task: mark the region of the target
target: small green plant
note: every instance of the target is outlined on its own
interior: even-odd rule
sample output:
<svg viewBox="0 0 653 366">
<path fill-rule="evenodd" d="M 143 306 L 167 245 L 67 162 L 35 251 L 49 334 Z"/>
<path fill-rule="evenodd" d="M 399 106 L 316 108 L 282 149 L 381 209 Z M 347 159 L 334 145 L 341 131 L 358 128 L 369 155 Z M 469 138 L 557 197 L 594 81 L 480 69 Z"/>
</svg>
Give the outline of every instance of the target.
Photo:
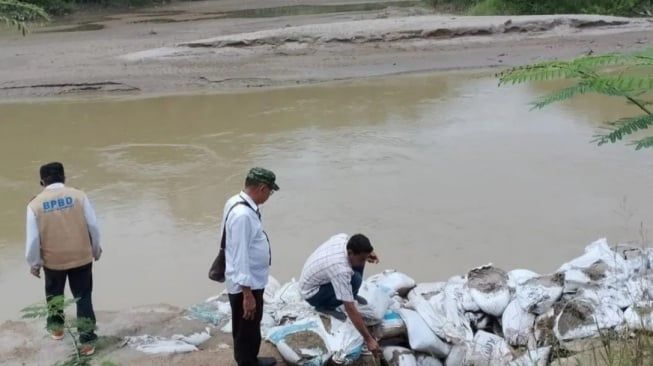
<svg viewBox="0 0 653 366">
<path fill-rule="evenodd" d="M 54 364 L 60 366 L 89 366 L 93 356 L 82 355 L 79 350 L 80 346 L 78 341 L 79 333 L 94 330 L 95 326 L 93 322 L 89 319 L 64 319 L 62 326 L 64 331 L 72 340 L 72 349 L 68 359 Z M 66 308 L 76 303 L 78 299 L 65 299 L 64 296 L 55 296 L 45 303 L 36 304 L 25 308 L 21 310 L 23 319 L 43 319 L 53 316 L 58 316 L 63 313 Z M 111 363 L 104 362 L 102 366 L 109 366 Z"/>
<path fill-rule="evenodd" d="M 497 74 L 500 85 L 557 80 L 561 79 L 571 81 L 571 86 L 541 97 L 532 103 L 534 109 L 540 109 L 554 103 L 568 100 L 580 95 L 594 93 L 622 99 L 636 108 L 640 113 L 634 116 L 625 117 L 615 121 L 607 121 L 604 128 L 606 132 L 595 135 L 593 141 L 600 145 L 617 142 L 634 133 L 647 130 L 653 126 L 653 114 L 649 106 L 653 104 L 651 98 L 653 91 L 653 50 L 629 54 L 612 53 L 614 54 L 585 56 L 569 61 L 550 61 L 511 69 Z M 636 149 L 648 148 L 653 147 L 653 135 L 637 139 L 632 142 Z"/>
<path fill-rule="evenodd" d="M 30 31 L 26 23 L 28 22 L 41 21 L 49 21 L 49 17 L 45 11 L 39 6 L 16 0 L 0 0 L 0 23 L 3 23 L 18 30 L 25 36 Z"/>
</svg>

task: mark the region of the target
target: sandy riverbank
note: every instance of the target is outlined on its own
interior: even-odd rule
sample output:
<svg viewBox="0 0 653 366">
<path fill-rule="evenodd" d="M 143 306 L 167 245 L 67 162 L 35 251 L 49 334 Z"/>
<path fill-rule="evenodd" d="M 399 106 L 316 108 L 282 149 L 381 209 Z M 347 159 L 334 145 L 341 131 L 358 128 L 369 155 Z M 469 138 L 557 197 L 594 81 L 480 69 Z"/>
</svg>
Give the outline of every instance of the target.
<svg viewBox="0 0 653 366">
<path fill-rule="evenodd" d="M 643 48 L 650 44 L 653 25 L 649 20 L 604 17 L 560 16 L 509 17 L 463 17 L 431 14 L 428 9 L 412 6 L 390 6 L 383 9 L 306 15 L 226 17 L 224 12 L 265 7 L 297 5 L 291 0 L 251 1 L 213 1 L 178 3 L 161 8 L 145 9 L 125 14 L 86 15 L 37 29 L 27 37 L 5 33 L 0 36 L 2 51 L 0 55 L 0 97 L 4 100 L 75 95 L 142 95 L 231 90 L 243 88 L 293 85 L 415 72 L 511 66 L 553 58 L 567 58 L 590 52 L 626 51 Z M 319 4 L 315 1 L 305 1 L 301 4 Z"/>
</svg>

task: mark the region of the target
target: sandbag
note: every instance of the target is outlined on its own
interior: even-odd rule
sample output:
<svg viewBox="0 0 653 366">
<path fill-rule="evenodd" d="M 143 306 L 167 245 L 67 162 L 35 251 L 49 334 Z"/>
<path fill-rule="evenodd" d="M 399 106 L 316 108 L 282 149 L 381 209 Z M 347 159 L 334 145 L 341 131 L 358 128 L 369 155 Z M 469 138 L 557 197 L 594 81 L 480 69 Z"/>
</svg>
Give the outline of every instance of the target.
<svg viewBox="0 0 653 366">
<path fill-rule="evenodd" d="M 554 333 L 558 340 L 563 341 L 567 341 L 582 338 L 598 336 L 600 330 L 613 328 L 620 325 L 624 322 L 623 312 L 616 305 L 606 302 L 599 304 L 589 300 L 577 298 L 567 303 L 557 317 L 554 328 Z"/>
<path fill-rule="evenodd" d="M 301 302 L 303 301 L 300 290 L 298 282 L 293 278 L 290 282 L 288 282 L 279 288 L 275 293 L 273 302 L 280 304 L 289 304 Z"/>
<path fill-rule="evenodd" d="M 409 343 L 412 350 L 431 354 L 438 357 L 446 357 L 449 353 L 451 346 L 438 337 L 430 328 L 418 312 L 408 309 L 400 309 L 399 313 L 406 326 Z"/>
<path fill-rule="evenodd" d="M 506 272 L 491 265 L 487 265 L 473 269 L 468 273 L 467 278 L 471 296 L 474 301 L 480 308 L 484 312 L 497 317 L 501 316 L 511 299 L 510 290 L 507 284 L 508 278 Z"/>
<path fill-rule="evenodd" d="M 474 337 L 473 342 L 469 348 L 465 360 L 465 364 L 478 366 L 485 365 L 505 365 L 513 359 L 512 350 L 506 341 L 502 338 L 496 335 L 483 331 L 478 331 Z"/>
<path fill-rule="evenodd" d="M 456 301 L 464 311 L 473 312 L 477 312 L 481 310 L 479 306 L 474 300 L 471 295 L 466 278 L 462 276 L 454 276 L 449 279 L 442 290 L 450 297 L 454 297 Z"/>
<path fill-rule="evenodd" d="M 361 355 L 364 343 L 363 337 L 349 320 L 342 322 L 332 317 L 331 318 L 331 330 L 329 334 L 328 343 L 329 348 L 332 354 L 332 360 L 338 364 L 347 364 L 358 359 Z"/>
<path fill-rule="evenodd" d="M 207 299 L 205 302 L 191 306 L 188 310 L 189 317 L 208 323 L 218 327 L 222 326 L 228 322 L 230 324 L 231 314 L 231 308 L 226 290 L 217 295 Z"/>
<path fill-rule="evenodd" d="M 383 317 L 381 323 L 374 327 L 374 334 L 377 339 L 384 339 L 403 336 L 407 334 L 406 326 L 398 311 L 393 311 L 389 310 Z"/>
<path fill-rule="evenodd" d="M 276 297 L 275 298 L 276 293 L 281 287 L 281 285 L 277 279 L 272 276 L 268 276 L 268 282 L 264 290 L 263 299 L 265 304 L 266 303 L 271 303 L 275 301 Z"/>
<path fill-rule="evenodd" d="M 466 301 L 469 308 L 480 310 L 480 309 L 473 300 L 468 289 L 465 284 L 457 281 L 449 281 L 445 287 L 444 292 L 444 297 L 443 308 L 448 321 L 456 331 L 456 335 L 462 335 L 464 341 L 471 341 L 474 335 L 469 321 L 465 316 L 466 311 L 465 307 Z"/>
<path fill-rule="evenodd" d="M 624 313 L 624 317 L 629 330 L 645 330 L 653 333 L 653 302 L 641 302 L 628 308 Z"/>
<path fill-rule="evenodd" d="M 413 352 L 409 349 L 403 347 L 393 346 L 383 347 L 383 356 L 385 360 L 389 366 L 417 366 L 417 361 Z"/>
<path fill-rule="evenodd" d="M 358 295 L 366 299 L 368 304 L 364 305 L 356 304 L 358 310 L 364 318 L 374 320 L 381 321 L 388 309 L 392 301 L 390 295 L 386 290 L 376 283 L 374 282 L 365 281 L 361 286 Z"/>
<path fill-rule="evenodd" d="M 541 314 L 547 311 L 555 302 L 559 300 L 563 293 L 564 277 L 564 273 L 558 273 L 551 275 L 538 277 L 528 280 L 516 288 L 516 298 L 519 304 L 524 310 L 537 314 Z"/>
<path fill-rule="evenodd" d="M 442 362 L 439 359 L 434 357 L 430 355 L 422 354 L 417 354 L 415 355 L 416 359 L 416 362 L 417 366 L 443 366 Z"/>
<path fill-rule="evenodd" d="M 466 329 L 458 327 L 447 318 L 444 308 L 444 304 L 439 305 L 442 307 L 434 307 L 421 295 L 415 292 L 411 291 L 408 295 L 411 307 L 417 312 L 434 334 L 448 342 L 455 343 L 464 342 L 467 338 L 467 333 Z"/>
<path fill-rule="evenodd" d="M 468 352 L 468 345 L 465 343 L 458 343 L 460 344 L 453 345 L 449 354 L 445 360 L 445 366 L 460 366 L 467 365 L 466 361 L 466 357 Z"/>
<path fill-rule="evenodd" d="M 315 316 L 300 320 L 294 323 L 270 328 L 264 338 L 274 344 L 285 361 L 294 365 L 325 365 L 331 355 L 328 343 L 328 335 L 319 316 Z"/>
<path fill-rule="evenodd" d="M 624 258 L 611 250 L 605 238 L 602 238 L 587 246 L 583 255 L 568 262 L 562 265 L 558 272 L 564 272 L 571 269 L 591 270 L 593 265 L 598 263 L 601 265 L 594 268 L 594 273 L 587 273 L 593 281 L 606 277 L 606 272 L 612 272 L 613 275 L 623 278 L 627 278 L 628 274 L 623 272 L 626 268 Z M 595 271 L 600 270 L 601 272 Z"/>
<path fill-rule="evenodd" d="M 368 278 L 366 282 L 375 283 L 383 288 L 388 289 L 401 296 L 405 296 L 410 290 L 416 286 L 416 282 L 412 278 L 405 274 L 392 269 L 389 269 Z"/>
<path fill-rule="evenodd" d="M 540 275 L 532 271 L 524 269 L 515 269 L 507 273 L 508 279 L 507 283 L 510 288 L 515 289 L 520 285 L 533 278 L 541 276 Z"/>
<path fill-rule="evenodd" d="M 525 346 L 534 347 L 536 343 L 533 328 L 535 320 L 535 315 L 523 309 L 520 305 L 518 300 L 513 300 L 506 308 L 502 316 L 502 326 L 504 339 L 512 346 Z"/>
<path fill-rule="evenodd" d="M 571 269 L 564 272 L 564 278 L 563 293 L 575 293 L 581 288 L 588 286 L 591 282 L 590 278 L 586 272 L 578 269 Z"/>
<path fill-rule="evenodd" d="M 551 353 L 551 347 L 549 346 L 527 351 L 524 355 L 523 355 L 508 364 L 510 366 L 544 366 L 548 365 L 548 361 Z"/>
<path fill-rule="evenodd" d="M 435 295 L 443 292 L 446 282 L 430 282 L 426 283 L 419 283 L 410 291 L 412 291 L 421 295 L 427 300 L 429 300 Z"/>
<path fill-rule="evenodd" d="M 614 249 L 623 257 L 624 261 L 623 266 L 624 270 L 628 275 L 630 277 L 636 276 L 643 273 L 648 269 L 650 265 L 648 256 L 645 250 L 641 248 L 627 245 L 619 245 Z"/>
</svg>

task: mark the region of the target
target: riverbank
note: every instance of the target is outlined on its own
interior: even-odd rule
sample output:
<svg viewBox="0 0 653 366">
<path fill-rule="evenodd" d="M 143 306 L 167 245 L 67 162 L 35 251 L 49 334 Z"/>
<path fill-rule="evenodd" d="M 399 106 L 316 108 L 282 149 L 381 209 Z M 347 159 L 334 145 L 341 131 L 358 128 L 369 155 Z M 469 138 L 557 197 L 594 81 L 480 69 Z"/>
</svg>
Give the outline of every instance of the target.
<svg viewBox="0 0 653 366">
<path fill-rule="evenodd" d="M 40 28 L 24 38 L 16 34 L 3 34 L 0 38 L 4 48 L 0 58 L 0 97 L 4 101 L 33 98 L 90 95 L 118 95 L 123 96 L 225 91 L 252 88 L 297 85 L 407 73 L 513 66 L 555 58 L 570 58 L 581 54 L 644 49 L 650 44 L 653 25 L 649 20 L 588 16 L 472 17 L 432 15 L 428 9 L 406 2 L 407 6 L 392 2 L 382 9 L 364 10 L 353 1 L 337 1 L 350 7 L 306 11 L 306 6 L 328 6 L 332 2 L 305 1 L 305 7 L 294 10 L 295 2 L 284 0 L 266 2 L 253 1 L 212 1 L 181 3 L 122 14 L 76 16 L 67 23 Z"/>
</svg>

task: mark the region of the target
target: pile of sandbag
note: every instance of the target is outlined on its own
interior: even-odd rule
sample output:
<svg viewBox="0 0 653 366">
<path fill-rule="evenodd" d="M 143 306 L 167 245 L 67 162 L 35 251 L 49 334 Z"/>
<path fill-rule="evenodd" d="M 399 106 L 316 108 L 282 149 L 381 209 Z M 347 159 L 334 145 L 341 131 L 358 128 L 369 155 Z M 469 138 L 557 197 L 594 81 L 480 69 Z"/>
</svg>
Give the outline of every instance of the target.
<svg viewBox="0 0 653 366">
<path fill-rule="evenodd" d="M 372 332 L 383 348 L 382 356 L 390 366 L 488 365 L 528 366 L 549 364 L 552 346 L 562 347 L 574 340 L 598 336 L 603 330 L 612 329 L 618 331 L 653 330 L 653 248 L 645 249 L 622 246 L 610 248 L 604 238 L 588 246 L 583 255 L 563 265 L 555 273 L 543 275 L 521 269 L 507 272 L 490 264 L 473 269 L 463 276 L 455 276 L 444 282 L 417 283 L 406 274 L 391 269 L 365 279 L 359 294 L 367 300 L 367 304 L 358 306 Z M 283 358 L 290 364 L 303 365 L 348 364 L 366 354 L 363 340 L 349 320 L 344 322 L 316 313 L 300 296 L 297 282 L 292 281 L 282 286 L 272 278 L 265 294 L 265 314 L 262 327 L 265 339 L 275 344 Z M 208 320 L 225 331 L 230 331 L 228 303 L 223 295 L 208 300 L 208 304 L 193 308 L 198 318 Z M 206 315 L 206 309 L 213 309 L 221 314 Z"/>
</svg>

